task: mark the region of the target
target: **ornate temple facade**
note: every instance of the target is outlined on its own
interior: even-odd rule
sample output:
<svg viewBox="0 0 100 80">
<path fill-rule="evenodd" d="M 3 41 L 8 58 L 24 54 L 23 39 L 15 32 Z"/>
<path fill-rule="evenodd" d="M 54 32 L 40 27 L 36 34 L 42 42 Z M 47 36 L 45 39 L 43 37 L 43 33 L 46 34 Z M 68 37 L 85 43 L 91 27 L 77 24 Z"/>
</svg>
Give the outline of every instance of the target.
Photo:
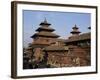
<svg viewBox="0 0 100 80">
<path fill-rule="evenodd" d="M 48 23 L 46 19 L 38 25 L 40 25 L 40 26 L 37 30 L 36 28 L 36 33 L 31 36 L 31 37 L 33 40 L 33 41 L 25 51 L 24 49 L 23 61 L 24 61 L 23 65 L 25 67 L 23 67 L 24 69 L 43 68 L 51 68 L 55 67 L 53 68 L 62 67 L 68 67 L 85 66 L 90 66 L 91 64 L 91 57 L 89 56 L 91 56 L 90 52 L 91 54 L 91 34 L 90 32 L 86 33 L 81 33 L 78 28 L 76 24 L 74 27 L 72 27 L 73 30 L 69 33 L 73 34 L 71 36 L 65 39 L 61 39 L 59 38 L 60 36 L 54 33 L 55 29 L 52 28 L 50 23 Z"/>
</svg>

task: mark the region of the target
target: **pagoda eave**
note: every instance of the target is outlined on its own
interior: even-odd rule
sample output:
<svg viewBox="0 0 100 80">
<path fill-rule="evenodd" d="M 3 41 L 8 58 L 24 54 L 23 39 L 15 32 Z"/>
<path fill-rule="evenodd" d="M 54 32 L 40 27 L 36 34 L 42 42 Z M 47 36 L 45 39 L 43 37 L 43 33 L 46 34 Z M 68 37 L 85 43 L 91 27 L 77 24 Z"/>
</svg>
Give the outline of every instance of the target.
<svg viewBox="0 0 100 80">
<path fill-rule="evenodd" d="M 56 38 L 61 37 L 57 35 L 53 36 L 45 35 L 34 35 L 32 36 L 31 37 L 31 38 L 40 37 L 49 37 Z"/>
<path fill-rule="evenodd" d="M 36 43 L 32 45 L 32 48 L 36 48 L 41 47 L 42 48 L 46 46 L 49 46 L 49 44 L 36 44 Z"/>
<path fill-rule="evenodd" d="M 78 31 L 77 32 L 72 31 L 71 33 L 73 34 L 82 33 Z"/>
<path fill-rule="evenodd" d="M 52 32 L 56 30 L 52 29 L 45 29 L 39 28 L 35 31 L 40 31 L 45 30 L 43 31 L 48 31 Z"/>
<path fill-rule="evenodd" d="M 78 29 L 78 27 L 74 27 L 71 29 Z"/>
<path fill-rule="evenodd" d="M 46 23 L 40 23 L 40 25 L 48 25 L 48 26 L 52 24 Z"/>
</svg>

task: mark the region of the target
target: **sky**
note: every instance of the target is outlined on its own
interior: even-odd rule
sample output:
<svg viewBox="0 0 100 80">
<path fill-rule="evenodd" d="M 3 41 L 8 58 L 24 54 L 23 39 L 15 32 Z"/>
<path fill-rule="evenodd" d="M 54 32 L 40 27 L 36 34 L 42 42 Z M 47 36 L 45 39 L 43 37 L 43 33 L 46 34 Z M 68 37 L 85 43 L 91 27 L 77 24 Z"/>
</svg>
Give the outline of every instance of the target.
<svg viewBox="0 0 100 80">
<path fill-rule="evenodd" d="M 83 13 L 67 12 L 62 12 L 46 11 L 39 11 L 27 10 L 23 10 L 23 37 L 24 47 L 27 47 L 29 43 L 32 43 L 32 38 L 29 38 L 37 31 L 35 31 L 39 26 L 40 28 L 39 24 L 44 21 L 45 17 L 47 21 L 47 22 L 51 24 L 50 28 L 51 27 L 55 29 L 54 33 L 58 34 L 59 36 L 60 34 L 60 38 L 62 38 L 66 39 L 71 35 L 70 32 L 72 31 L 72 27 L 76 26 L 74 25 L 76 24 L 79 29 L 79 32 L 80 30 L 82 34 L 83 33 L 89 32 L 88 27 L 91 26 L 91 14 L 89 13 Z"/>
</svg>

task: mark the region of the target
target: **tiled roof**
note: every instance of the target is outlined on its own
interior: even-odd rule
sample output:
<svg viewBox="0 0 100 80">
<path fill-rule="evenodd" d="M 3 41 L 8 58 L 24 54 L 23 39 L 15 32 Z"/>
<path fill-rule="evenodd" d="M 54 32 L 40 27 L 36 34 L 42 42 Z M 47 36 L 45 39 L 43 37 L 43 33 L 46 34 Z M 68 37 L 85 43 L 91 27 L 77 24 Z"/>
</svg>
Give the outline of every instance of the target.
<svg viewBox="0 0 100 80">
<path fill-rule="evenodd" d="M 57 40 L 56 38 L 56 41 L 65 42 L 66 40 L 67 39 L 62 39 L 58 38 Z"/>
<path fill-rule="evenodd" d="M 41 26 L 43 27 L 39 27 L 36 31 L 45 31 L 43 30 L 50 31 L 55 31 L 53 28 L 45 26 Z"/>
<path fill-rule="evenodd" d="M 33 43 L 32 48 L 40 48 L 38 47 L 43 48 L 46 46 L 50 46 L 46 44 L 34 44 Z"/>
<path fill-rule="evenodd" d="M 58 38 L 60 36 L 55 34 L 56 33 L 46 32 L 37 32 L 39 33 L 35 33 L 32 37 L 31 35 L 32 38 L 38 36 L 42 36 L 49 37 L 53 37 Z"/>
<path fill-rule="evenodd" d="M 39 41 L 41 42 L 34 42 L 33 44 L 34 46 L 37 45 L 35 46 L 40 45 L 49 45 L 49 43 L 45 42 L 43 42 Z"/>
<path fill-rule="evenodd" d="M 72 42 L 77 41 L 90 39 L 91 37 L 90 31 L 89 33 L 80 34 L 80 35 L 68 37 L 70 38 L 65 41 L 67 42 Z"/>
<path fill-rule="evenodd" d="M 80 31 L 76 31 L 74 30 L 69 33 L 82 33 Z"/>
</svg>

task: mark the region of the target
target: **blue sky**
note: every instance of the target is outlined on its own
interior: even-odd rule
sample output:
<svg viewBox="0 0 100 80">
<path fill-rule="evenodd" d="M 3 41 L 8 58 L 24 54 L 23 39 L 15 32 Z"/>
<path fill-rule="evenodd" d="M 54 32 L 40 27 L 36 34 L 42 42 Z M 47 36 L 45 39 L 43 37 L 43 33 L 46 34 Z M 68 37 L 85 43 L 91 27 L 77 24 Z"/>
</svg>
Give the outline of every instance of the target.
<svg viewBox="0 0 100 80">
<path fill-rule="evenodd" d="M 52 11 L 54 12 L 50 11 L 35 11 L 27 10 L 23 10 L 23 33 L 24 37 L 23 38 L 24 42 L 24 46 L 27 46 L 29 42 L 30 43 L 32 42 L 32 38 L 29 37 L 32 36 L 35 32 L 35 31 L 39 26 L 39 25 L 43 20 L 44 22 L 45 17 L 47 19 L 48 23 L 49 23 L 53 24 L 50 26 L 56 30 L 54 32 L 62 37 L 59 38 L 66 38 L 67 40 L 68 36 L 72 35 L 70 33 L 71 30 L 72 32 L 72 27 L 76 24 L 79 29 L 82 33 L 89 32 L 88 27 L 91 26 L 91 14 L 89 13 L 82 13 L 66 12 L 56 12 Z"/>
</svg>

